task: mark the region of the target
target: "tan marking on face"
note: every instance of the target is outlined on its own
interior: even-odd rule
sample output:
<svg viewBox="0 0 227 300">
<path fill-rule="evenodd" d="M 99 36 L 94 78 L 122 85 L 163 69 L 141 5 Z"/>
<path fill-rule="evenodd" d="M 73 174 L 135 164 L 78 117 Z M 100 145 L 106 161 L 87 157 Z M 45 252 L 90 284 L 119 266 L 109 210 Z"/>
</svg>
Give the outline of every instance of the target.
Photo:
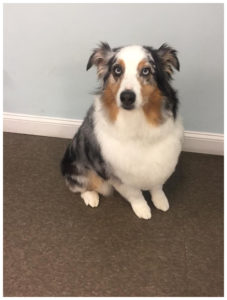
<svg viewBox="0 0 227 300">
<path fill-rule="evenodd" d="M 147 59 L 144 59 L 140 61 L 137 68 L 138 72 L 140 73 L 143 67 L 148 65 L 148 63 Z"/>
<path fill-rule="evenodd" d="M 116 80 L 111 73 L 107 82 L 106 87 L 103 93 L 102 98 L 103 103 L 108 113 L 109 118 L 113 123 L 117 118 L 117 117 L 119 110 L 116 100 L 116 96 L 120 87 L 121 82 L 123 75 Z M 122 69 L 124 70 L 125 68 L 124 61 L 120 59 L 117 62 L 117 64 L 121 65 Z"/>
<path fill-rule="evenodd" d="M 93 171 L 89 171 L 88 174 L 88 183 L 87 190 L 96 191 L 98 191 L 101 185 L 103 184 L 104 180 L 100 177 L 94 172 Z"/>
<path fill-rule="evenodd" d="M 161 92 L 158 88 L 157 85 L 153 79 L 152 75 L 149 75 L 145 78 L 139 75 L 138 77 L 141 87 L 141 93 L 143 100 L 143 105 L 142 107 L 145 115 L 148 121 L 152 124 L 156 126 L 158 126 L 162 121 L 162 102 L 163 96 Z M 149 62 L 145 59 L 143 59 L 138 65 L 137 69 L 139 74 L 141 73 L 142 68 L 146 67 L 150 67 L 150 66 Z"/>
<path fill-rule="evenodd" d="M 156 126 L 160 125 L 162 121 L 162 102 L 163 96 L 160 90 L 156 87 L 150 85 L 146 85 L 142 87 L 141 86 L 141 91 L 144 101 L 143 110 L 146 117 L 149 122 Z"/>
<path fill-rule="evenodd" d="M 147 59 L 144 59 L 140 61 L 137 68 L 138 74 L 138 79 L 141 85 L 141 86 L 151 83 L 155 85 L 155 82 L 154 82 L 152 74 L 150 74 L 146 77 L 140 76 L 141 72 L 144 67 L 148 67 L 151 68 L 151 66 L 149 62 L 148 63 Z"/>
</svg>

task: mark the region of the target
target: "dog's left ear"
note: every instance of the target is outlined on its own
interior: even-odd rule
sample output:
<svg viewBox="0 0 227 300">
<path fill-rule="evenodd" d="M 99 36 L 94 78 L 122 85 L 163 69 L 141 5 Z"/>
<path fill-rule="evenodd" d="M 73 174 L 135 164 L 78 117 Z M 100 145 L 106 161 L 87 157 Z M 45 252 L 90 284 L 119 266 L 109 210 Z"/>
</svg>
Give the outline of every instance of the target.
<svg viewBox="0 0 227 300">
<path fill-rule="evenodd" d="M 164 71 L 168 74 L 170 78 L 173 73 L 173 67 L 177 70 L 179 71 L 180 70 L 180 66 L 179 61 L 177 57 L 177 51 L 166 44 L 163 44 L 157 51 L 158 56 L 160 57 L 163 63 L 164 67 Z"/>
<path fill-rule="evenodd" d="M 98 77 L 102 78 L 105 74 L 108 68 L 108 66 L 107 64 L 109 60 L 113 55 L 113 52 L 108 43 L 101 42 L 98 48 L 94 49 L 93 54 L 91 55 L 87 64 L 87 68 L 85 69 L 89 70 L 94 64 L 97 68 L 97 71 Z"/>
</svg>

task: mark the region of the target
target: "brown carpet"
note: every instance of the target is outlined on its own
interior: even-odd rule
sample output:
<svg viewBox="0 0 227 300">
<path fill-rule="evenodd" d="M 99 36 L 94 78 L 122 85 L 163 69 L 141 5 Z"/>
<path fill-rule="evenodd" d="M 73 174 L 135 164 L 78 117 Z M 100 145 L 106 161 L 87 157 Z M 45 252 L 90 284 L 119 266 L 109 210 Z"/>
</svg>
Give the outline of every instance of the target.
<svg viewBox="0 0 227 300">
<path fill-rule="evenodd" d="M 59 171 L 59 163 L 69 140 L 13 134 L 4 134 L 4 296 L 153 296 L 223 296 L 223 157 L 186 153 L 182 153 L 176 172 L 164 186 L 170 203 L 170 210 L 166 213 L 160 212 L 152 206 L 152 220 L 139 220 L 134 214 L 128 203 L 117 194 L 105 199 L 101 199 L 100 206 L 94 209 L 85 206 L 79 196 L 68 191 Z"/>
</svg>

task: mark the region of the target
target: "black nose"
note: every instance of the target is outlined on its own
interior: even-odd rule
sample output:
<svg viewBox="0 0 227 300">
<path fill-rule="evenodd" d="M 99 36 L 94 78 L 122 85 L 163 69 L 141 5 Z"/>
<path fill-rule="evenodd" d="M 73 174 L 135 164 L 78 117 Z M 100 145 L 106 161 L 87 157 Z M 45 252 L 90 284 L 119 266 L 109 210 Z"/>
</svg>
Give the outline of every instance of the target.
<svg viewBox="0 0 227 300">
<path fill-rule="evenodd" d="M 136 97 L 135 93 L 133 91 L 129 90 L 127 90 L 123 91 L 120 95 L 120 99 L 122 103 L 123 108 L 127 109 L 129 110 L 134 108 L 134 105 L 133 105 L 135 101 Z"/>
</svg>

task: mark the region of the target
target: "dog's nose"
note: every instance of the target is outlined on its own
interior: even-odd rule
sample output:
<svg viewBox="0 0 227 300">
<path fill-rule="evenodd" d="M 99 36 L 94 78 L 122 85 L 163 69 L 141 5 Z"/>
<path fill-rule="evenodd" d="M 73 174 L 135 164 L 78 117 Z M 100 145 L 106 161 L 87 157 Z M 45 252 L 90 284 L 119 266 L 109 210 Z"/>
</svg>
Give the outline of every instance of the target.
<svg viewBox="0 0 227 300">
<path fill-rule="evenodd" d="M 120 95 L 120 99 L 123 107 L 124 108 L 129 110 L 134 108 L 134 105 L 133 105 L 135 101 L 136 97 L 135 93 L 131 90 L 127 90 L 123 91 Z"/>
</svg>

